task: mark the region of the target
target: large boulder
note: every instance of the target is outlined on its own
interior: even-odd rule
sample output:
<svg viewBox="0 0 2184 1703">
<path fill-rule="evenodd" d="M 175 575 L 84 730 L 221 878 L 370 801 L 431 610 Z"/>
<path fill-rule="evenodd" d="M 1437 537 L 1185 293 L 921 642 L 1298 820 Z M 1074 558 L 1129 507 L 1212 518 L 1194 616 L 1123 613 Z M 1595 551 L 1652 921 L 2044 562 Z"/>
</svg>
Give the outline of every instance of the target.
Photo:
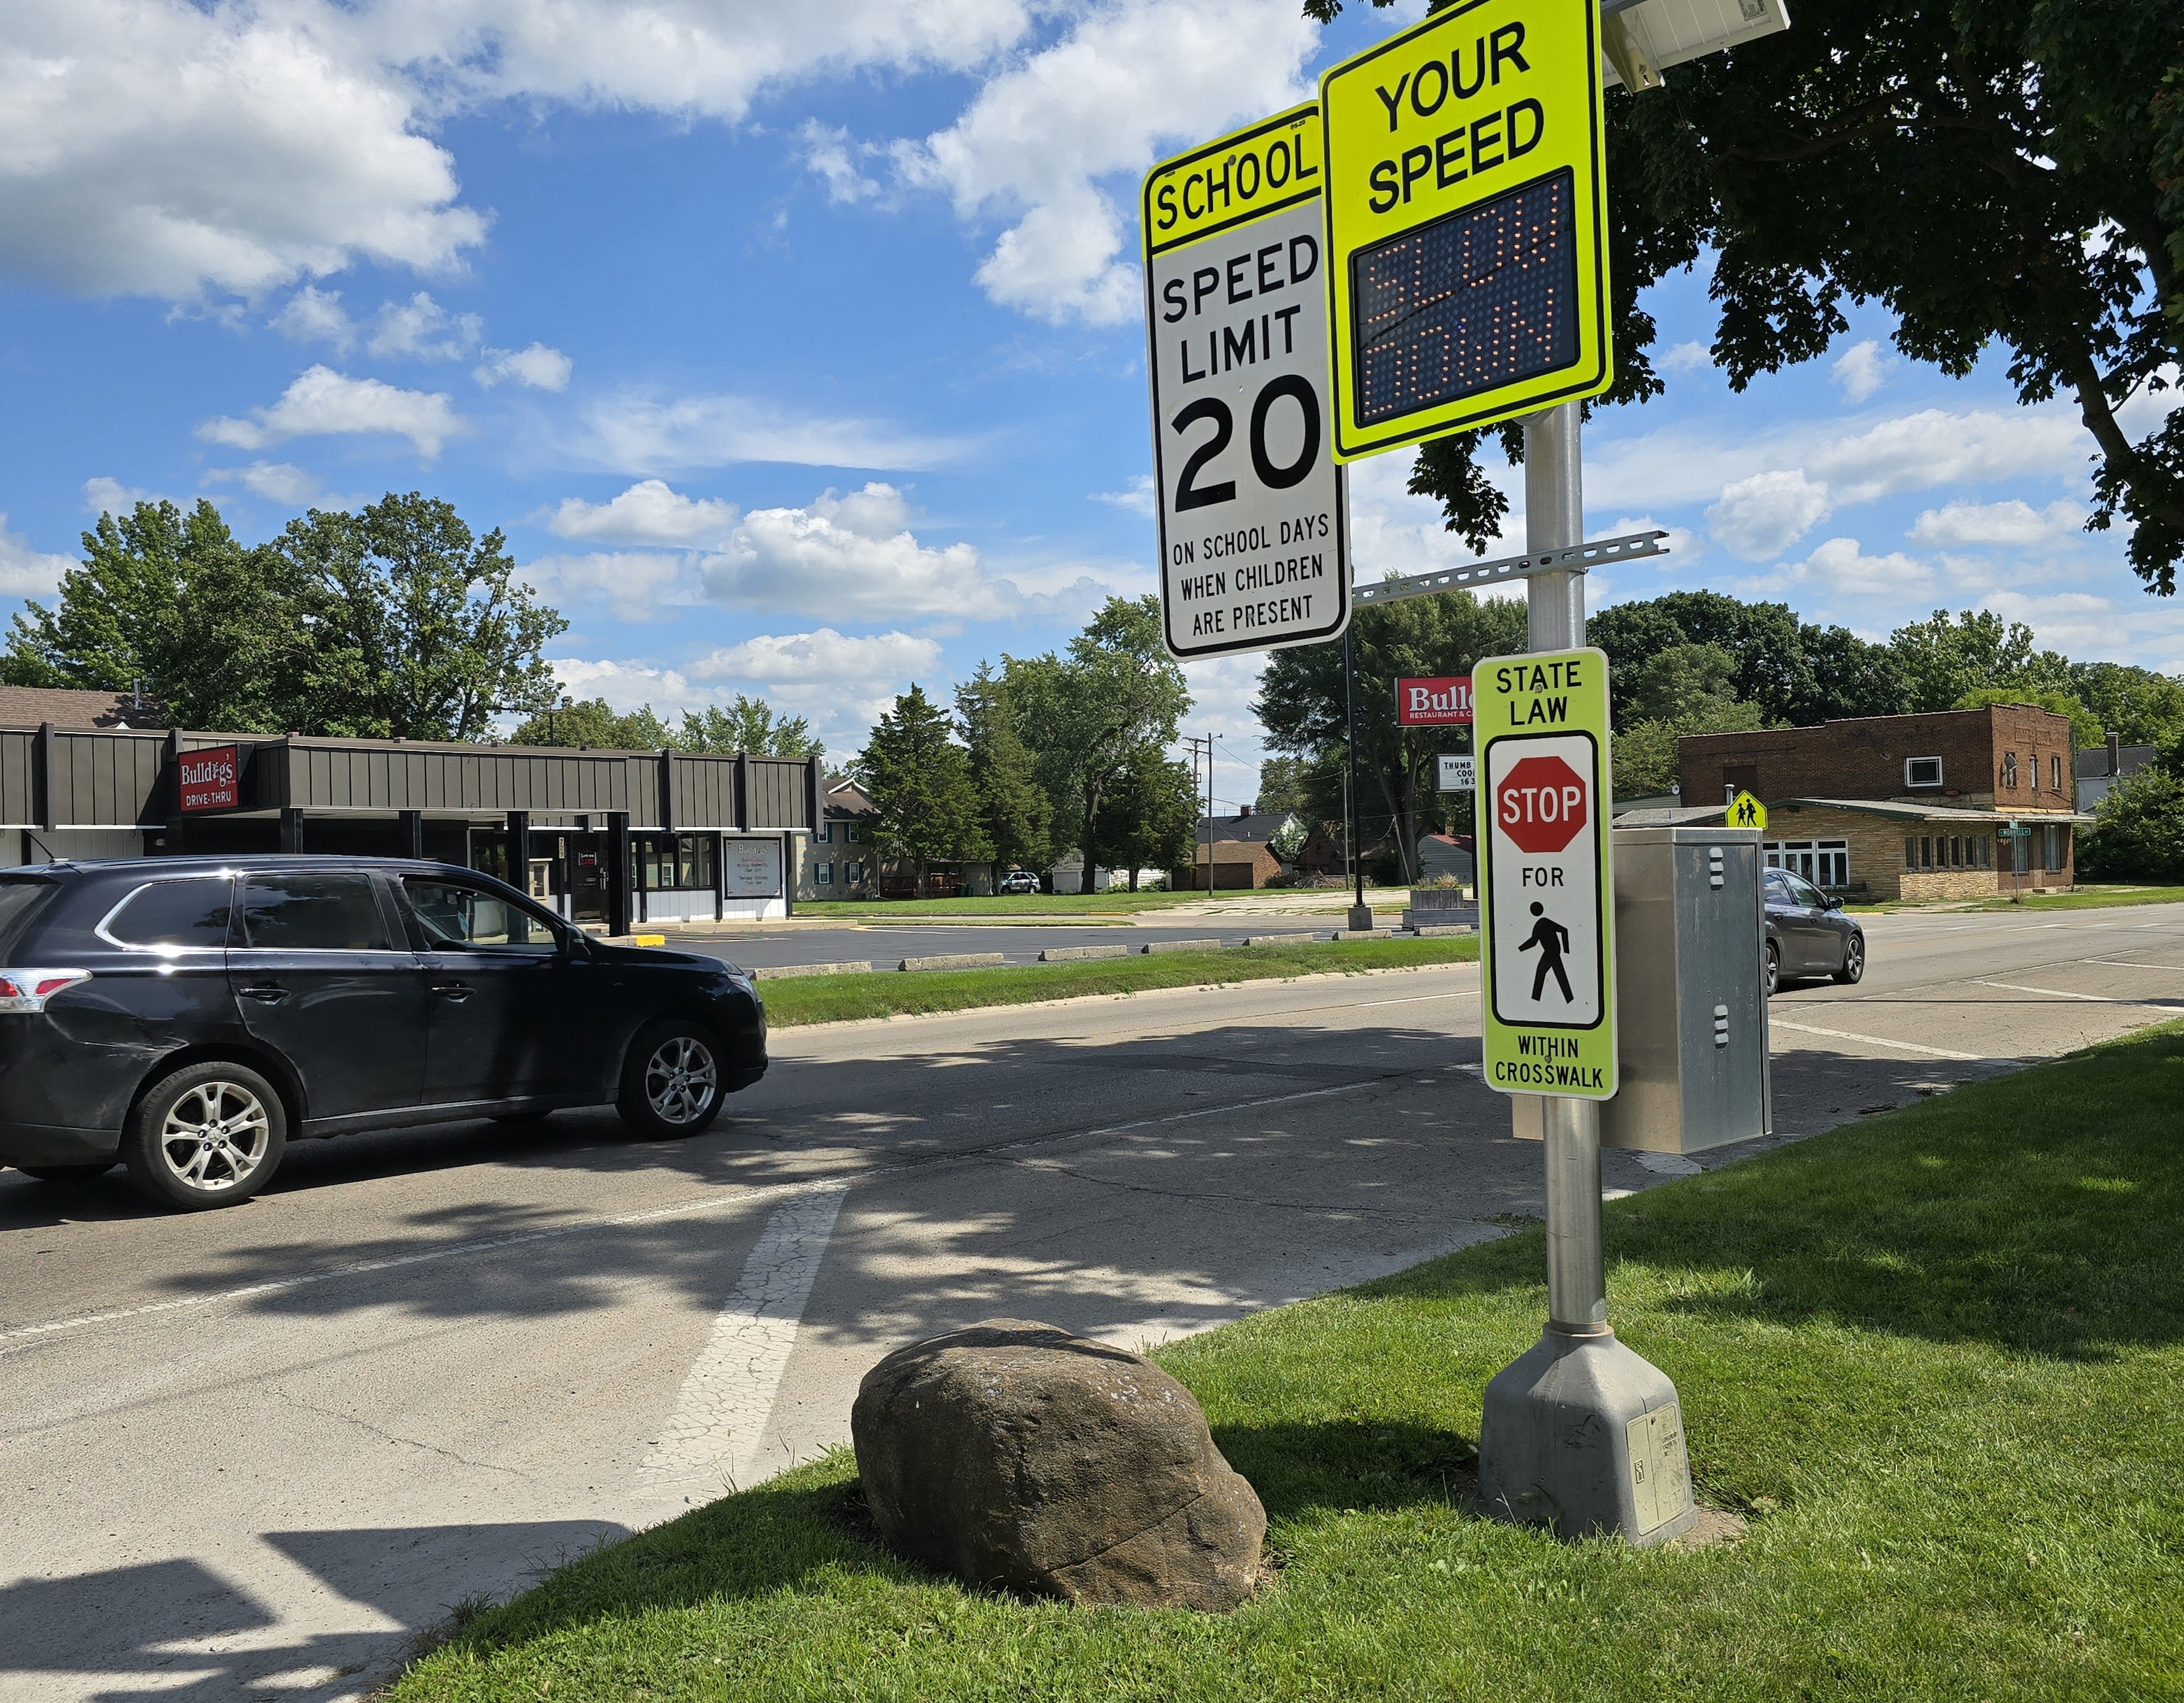
<svg viewBox="0 0 2184 1703">
<path fill-rule="evenodd" d="M 1215 1448 L 1200 1404 L 1181 1384 L 1141 1357 L 1036 1322 L 997 1318 L 895 1350 L 866 1375 L 852 1412 L 852 1431 L 863 1487 L 879 1530 L 899 1549 L 975 1584 L 1089 1602 L 1228 1610 L 1251 1594 L 1256 1582 L 1267 1519 L 1256 1494 Z"/>
</svg>

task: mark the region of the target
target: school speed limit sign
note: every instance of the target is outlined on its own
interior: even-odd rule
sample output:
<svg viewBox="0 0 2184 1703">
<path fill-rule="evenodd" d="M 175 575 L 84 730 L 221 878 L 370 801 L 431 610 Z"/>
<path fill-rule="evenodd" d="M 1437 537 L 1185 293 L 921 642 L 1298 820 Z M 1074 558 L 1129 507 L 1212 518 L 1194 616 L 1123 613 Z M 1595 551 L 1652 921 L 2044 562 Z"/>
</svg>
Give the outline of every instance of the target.
<svg viewBox="0 0 2184 1703">
<path fill-rule="evenodd" d="M 1479 746 L 1479 816 L 1480 930 L 1486 989 L 1483 1024 L 1485 1081 L 1501 1092 L 1607 1099 L 1618 1091 L 1609 798 L 1607 658 L 1589 648 L 1484 660 L 1474 669 L 1474 730 Z"/>
<path fill-rule="evenodd" d="M 1323 153 L 1318 104 L 1298 108 L 1156 165 L 1144 181 L 1142 221 L 1165 638 L 1171 653 L 1185 659 L 1327 640 L 1345 631 L 1351 603 L 1344 474 L 1334 460 L 1328 414 L 1328 304 L 1320 194 Z"/>
</svg>

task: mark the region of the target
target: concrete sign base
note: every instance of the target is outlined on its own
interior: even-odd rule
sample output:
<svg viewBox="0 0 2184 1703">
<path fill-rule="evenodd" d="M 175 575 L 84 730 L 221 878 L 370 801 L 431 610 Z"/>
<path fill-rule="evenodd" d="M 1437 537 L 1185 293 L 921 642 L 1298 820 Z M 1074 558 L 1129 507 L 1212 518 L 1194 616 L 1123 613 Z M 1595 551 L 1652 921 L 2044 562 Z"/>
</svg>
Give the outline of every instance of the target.
<svg viewBox="0 0 2184 1703">
<path fill-rule="evenodd" d="M 1517 1523 L 1548 1525 L 1564 1540 L 1609 1533 L 1637 1547 L 1651 1547 L 1684 1535 L 1697 1523 L 1679 1404 L 1671 1379 L 1600 1326 L 1574 1332 L 1550 1322 L 1538 1343 L 1498 1374 L 1485 1391 L 1479 1452 L 1479 1505 L 1483 1514 Z"/>
</svg>

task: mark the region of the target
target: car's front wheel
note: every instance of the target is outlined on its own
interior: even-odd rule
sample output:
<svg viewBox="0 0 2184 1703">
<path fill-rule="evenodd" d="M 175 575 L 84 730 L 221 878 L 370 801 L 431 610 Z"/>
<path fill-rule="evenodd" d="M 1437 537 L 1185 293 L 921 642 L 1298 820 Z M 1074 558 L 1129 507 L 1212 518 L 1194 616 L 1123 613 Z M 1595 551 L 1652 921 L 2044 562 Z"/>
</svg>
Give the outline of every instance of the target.
<svg viewBox="0 0 2184 1703">
<path fill-rule="evenodd" d="M 189 1210 L 237 1203 L 256 1194 L 270 1181 L 286 1149 L 286 1112 L 277 1094 L 263 1075 L 237 1064 L 210 1062 L 185 1067 L 156 1083 L 139 1101 L 125 1126 L 120 1155 L 136 1189 L 158 1203 Z"/>
<path fill-rule="evenodd" d="M 1834 980 L 1840 984 L 1851 985 L 1861 981 L 1865 963 L 1865 945 L 1861 934 L 1852 934 L 1845 943 L 1841 968 L 1834 974 Z"/>
<path fill-rule="evenodd" d="M 1780 952 L 1776 944 L 1770 941 L 1766 943 L 1764 950 L 1763 980 L 1764 995 L 1770 997 L 1776 992 L 1780 981 Z"/>
<path fill-rule="evenodd" d="M 704 1131 L 718 1114 L 725 1096 L 717 1038 L 700 1025 L 683 1019 L 669 1019 L 639 1032 L 626 1060 L 617 1109 L 624 1122 L 638 1135 L 655 1139 L 686 1136 Z"/>
</svg>

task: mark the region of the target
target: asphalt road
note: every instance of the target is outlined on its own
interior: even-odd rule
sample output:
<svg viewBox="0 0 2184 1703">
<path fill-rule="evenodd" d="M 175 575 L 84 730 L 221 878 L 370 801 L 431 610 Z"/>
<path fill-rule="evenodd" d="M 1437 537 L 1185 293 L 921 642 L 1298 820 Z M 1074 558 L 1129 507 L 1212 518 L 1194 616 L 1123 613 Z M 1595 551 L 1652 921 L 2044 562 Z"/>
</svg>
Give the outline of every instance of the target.
<svg viewBox="0 0 2184 1703">
<path fill-rule="evenodd" d="M 633 1144 L 606 1115 L 564 1115 L 527 1132 L 474 1125 L 299 1145 L 270 1195 L 234 1211 L 172 1218 L 139 1209 L 116 1175 L 74 1191 L 0 1172 L 0 1695 L 12 1700 L 354 1696 L 389 1673 L 415 1634 L 472 1593 L 508 1594 L 540 1566 L 844 1440 L 856 1379 L 892 1345 L 994 1313 L 1039 1317 L 1132 1345 L 1193 1330 L 1490 1236 L 1542 1207 L 1539 1148 L 1510 1138 L 1507 1104 L 1477 1081 L 1477 969 L 1464 965 L 779 1032 L 774 1071 L 702 1138 Z M 1778 1142 L 2184 1012 L 2184 907 L 2070 913 L 1875 918 L 1867 982 L 1791 988 L 1774 1002 Z M 1609 1154 L 1606 1187 L 1642 1189 L 1691 1163 Z"/>
</svg>

